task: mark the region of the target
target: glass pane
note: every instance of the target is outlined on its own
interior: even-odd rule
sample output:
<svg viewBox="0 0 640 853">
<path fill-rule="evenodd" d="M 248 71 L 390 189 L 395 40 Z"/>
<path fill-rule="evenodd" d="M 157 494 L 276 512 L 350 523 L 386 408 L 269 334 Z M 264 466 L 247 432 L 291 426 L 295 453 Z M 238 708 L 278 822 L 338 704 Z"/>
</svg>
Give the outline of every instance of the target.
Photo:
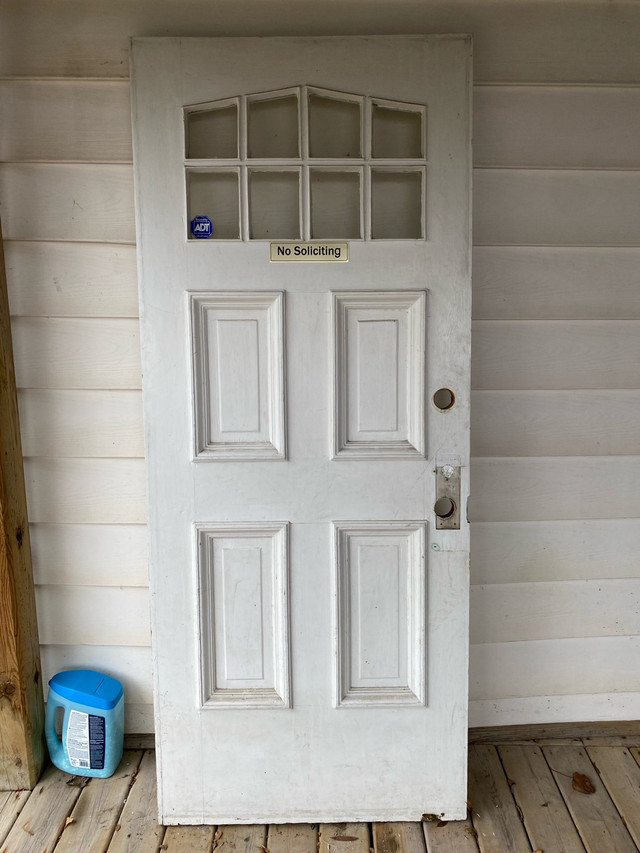
<svg viewBox="0 0 640 853">
<path fill-rule="evenodd" d="M 299 202 L 299 171 L 273 171 L 251 171 L 249 177 L 249 201 L 250 235 L 251 239 L 300 239 Z"/>
<path fill-rule="evenodd" d="M 294 95 L 273 99 L 249 101 L 247 106 L 248 116 L 248 157 L 253 158 L 290 158 L 299 156 L 298 98 Z"/>
<path fill-rule="evenodd" d="M 309 93 L 309 140 L 310 156 L 316 158 L 345 158 L 361 156 L 361 135 L 360 104 L 323 97 Z"/>
<path fill-rule="evenodd" d="M 389 108 L 373 104 L 372 111 L 372 157 L 377 158 L 422 158 L 424 150 L 422 135 L 422 113 Z"/>
<path fill-rule="evenodd" d="M 188 172 L 188 214 L 189 224 L 194 217 L 203 215 L 208 217 L 212 221 L 213 231 L 211 239 L 239 239 L 239 207 L 238 176 L 236 172 Z M 189 237 L 194 236 L 189 233 Z"/>
<path fill-rule="evenodd" d="M 187 158 L 238 158 L 238 120 L 236 103 L 221 108 L 197 112 L 187 113 Z"/>
<path fill-rule="evenodd" d="M 372 239 L 418 239 L 422 237 L 422 173 L 418 171 L 407 172 L 372 170 L 371 177 L 371 197 Z"/>
<path fill-rule="evenodd" d="M 361 235 L 360 172 L 340 172 L 312 169 L 310 174 L 311 194 L 311 236 L 315 239 L 360 239 Z"/>
</svg>

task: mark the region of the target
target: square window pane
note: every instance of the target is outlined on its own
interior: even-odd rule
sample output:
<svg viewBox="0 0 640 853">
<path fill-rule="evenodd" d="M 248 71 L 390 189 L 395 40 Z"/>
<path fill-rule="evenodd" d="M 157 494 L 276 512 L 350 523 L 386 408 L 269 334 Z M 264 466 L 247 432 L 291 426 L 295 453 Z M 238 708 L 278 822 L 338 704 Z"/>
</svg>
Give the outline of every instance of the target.
<svg viewBox="0 0 640 853">
<path fill-rule="evenodd" d="M 310 156 L 316 158 L 340 158 L 361 157 L 361 109 L 358 103 L 323 97 L 309 93 L 309 142 Z"/>
<path fill-rule="evenodd" d="M 423 207 L 422 192 L 422 171 L 403 172 L 390 170 L 374 169 L 371 173 L 371 235 L 373 239 L 418 239 L 422 237 L 422 211 Z"/>
<path fill-rule="evenodd" d="M 249 176 L 249 203 L 250 235 L 251 239 L 268 239 L 272 240 L 291 239 L 300 239 L 299 190 L 299 171 L 263 171 L 251 170 Z"/>
<path fill-rule="evenodd" d="M 361 172 L 347 171 L 340 172 L 317 169 L 312 169 L 310 174 L 311 196 L 311 237 L 315 239 L 361 239 Z"/>
<path fill-rule="evenodd" d="M 372 157 L 377 158 L 422 158 L 424 154 L 424 146 L 422 136 L 422 112 L 387 108 L 374 103 L 372 107 Z"/>
<path fill-rule="evenodd" d="M 236 103 L 219 108 L 188 113 L 186 121 L 187 129 L 187 158 L 238 158 L 238 112 Z"/>
<path fill-rule="evenodd" d="M 298 98 L 294 95 L 278 98 L 249 101 L 247 105 L 248 119 L 248 157 L 253 158 L 286 158 L 299 157 L 299 141 Z"/>
<path fill-rule="evenodd" d="M 192 172 L 188 172 L 188 218 L 190 223 L 193 218 L 200 215 L 208 216 L 211 220 L 213 225 L 213 233 L 211 239 L 239 239 L 239 207 L 238 176 L 237 172 Z M 189 238 L 193 236 L 189 231 Z"/>
</svg>

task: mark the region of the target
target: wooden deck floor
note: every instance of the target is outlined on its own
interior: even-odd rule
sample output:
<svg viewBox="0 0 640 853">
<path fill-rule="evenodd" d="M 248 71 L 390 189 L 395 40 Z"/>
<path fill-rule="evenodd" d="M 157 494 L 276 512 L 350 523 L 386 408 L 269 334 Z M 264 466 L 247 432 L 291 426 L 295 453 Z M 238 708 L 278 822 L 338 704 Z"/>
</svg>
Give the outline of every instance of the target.
<svg viewBox="0 0 640 853">
<path fill-rule="evenodd" d="M 176 853 L 246 853 L 470 853 L 638 853 L 640 846 L 640 740 L 633 738 L 592 737 L 581 739 L 473 745 L 470 749 L 469 782 L 469 817 L 466 821 L 448 822 L 268 826 L 162 827 L 155 821 L 155 767 L 153 750 L 127 750 L 120 768 L 110 780 L 74 778 L 50 766 L 33 792 L 0 793 L 0 853 L 154 853 L 161 850 Z M 596 791 L 585 793 L 590 787 L 583 777 L 587 777 Z"/>
</svg>

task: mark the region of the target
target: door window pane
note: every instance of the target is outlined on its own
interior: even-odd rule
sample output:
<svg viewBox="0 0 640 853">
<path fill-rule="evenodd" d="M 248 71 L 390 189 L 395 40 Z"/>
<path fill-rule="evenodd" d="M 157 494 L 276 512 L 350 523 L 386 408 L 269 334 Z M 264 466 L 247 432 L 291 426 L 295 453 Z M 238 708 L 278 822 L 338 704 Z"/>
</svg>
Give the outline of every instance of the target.
<svg viewBox="0 0 640 853">
<path fill-rule="evenodd" d="M 187 157 L 191 159 L 226 158 L 238 158 L 238 105 L 234 103 L 223 107 L 188 113 L 186 119 L 187 141 Z"/>
<path fill-rule="evenodd" d="M 268 239 L 272 240 L 291 239 L 300 239 L 299 190 L 299 170 L 292 171 L 274 170 L 251 170 L 249 174 L 249 201 L 250 235 L 251 239 Z"/>
<path fill-rule="evenodd" d="M 411 158 L 418 159 L 424 156 L 423 134 L 422 130 L 423 118 L 422 112 L 402 110 L 379 105 L 374 103 L 372 107 L 372 157 L 377 158 Z"/>
<path fill-rule="evenodd" d="M 282 97 L 254 100 L 249 100 L 247 105 L 248 123 L 248 158 L 297 158 L 299 154 L 298 98 L 294 94 Z"/>
<path fill-rule="evenodd" d="M 319 169 L 312 169 L 310 174 L 311 196 L 311 239 L 361 239 L 361 173 L 357 171 L 335 171 Z"/>
<path fill-rule="evenodd" d="M 213 226 L 213 231 L 211 239 L 238 239 L 240 235 L 239 228 L 239 206 L 238 175 L 236 171 L 197 172 L 191 170 L 188 174 L 188 215 L 189 223 L 196 216 L 205 215 L 211 219 Z"/>
<path fill-rule="evenodd" d="M 371 174 L 371 230 L 373 239 L 418 239 L 423 236 L 422 217 L 422 171 L 401 171 L 374 169 Z"/>
<path fill-rule="evenodd" d="M 312 158 L 361 158 L 361 111 L 359 103 L 324 97 L 310 93 L 308 102 L 309 108 L 309 153 Z"/>
</svg>

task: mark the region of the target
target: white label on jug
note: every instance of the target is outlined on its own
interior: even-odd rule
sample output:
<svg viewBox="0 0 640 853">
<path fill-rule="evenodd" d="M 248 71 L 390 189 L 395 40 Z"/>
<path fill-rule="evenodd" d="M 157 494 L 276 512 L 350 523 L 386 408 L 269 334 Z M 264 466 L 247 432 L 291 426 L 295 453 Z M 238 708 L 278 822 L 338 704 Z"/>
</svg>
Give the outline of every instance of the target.
<svg viewBox="0 0 640 853">
<path fill-rule="evenodd" d="M 71 710 L 69 716 L 66 738 L 66 745 L 69 761 L 72 766 L 82 768 L 90 768 L 89 727 L 89 715 L 75 710 Z"/>
</svg>

